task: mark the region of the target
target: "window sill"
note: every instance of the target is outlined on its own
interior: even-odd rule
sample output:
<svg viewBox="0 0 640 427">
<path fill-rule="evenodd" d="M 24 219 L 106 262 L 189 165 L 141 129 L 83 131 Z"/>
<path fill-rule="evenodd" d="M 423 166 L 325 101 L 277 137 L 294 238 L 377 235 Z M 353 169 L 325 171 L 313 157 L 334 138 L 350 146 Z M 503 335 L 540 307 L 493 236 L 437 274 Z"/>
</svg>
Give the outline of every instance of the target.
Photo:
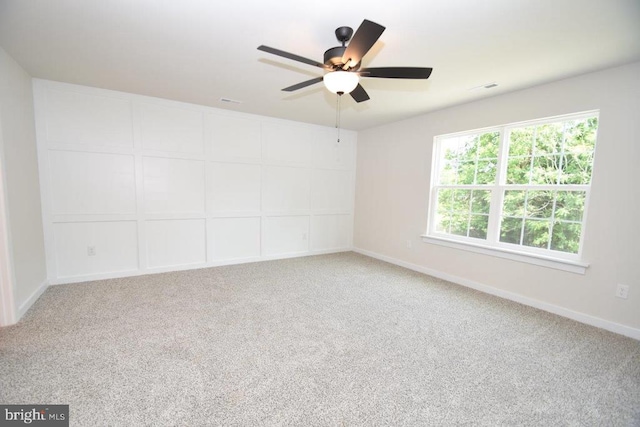
<svg viewBox="0 0 640 427">
<path fill-rule="evenodd" d="M 449 239 L 438 237 L 422 235 L 422 240 L 427 243 L 488 255 L 550 268 L 566 271 L 579 274 L 585 274 L 589 264 L 583 262 L 556 258 L 510 250 L 508 249 L 491 247 L 465 242 L 456 241 Z"/>
</svg>

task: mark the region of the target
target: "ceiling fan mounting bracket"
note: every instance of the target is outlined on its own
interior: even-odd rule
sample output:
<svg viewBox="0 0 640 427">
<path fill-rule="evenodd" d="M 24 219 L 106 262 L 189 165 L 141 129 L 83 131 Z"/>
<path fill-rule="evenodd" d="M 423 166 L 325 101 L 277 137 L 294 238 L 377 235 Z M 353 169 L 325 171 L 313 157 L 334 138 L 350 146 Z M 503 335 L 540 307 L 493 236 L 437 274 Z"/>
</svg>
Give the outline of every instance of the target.
<svg viewBox="0 0 640 427">
<path fill-rule="evenodd" d="M 343 26 L 336 29 L 335 32 L 336 38 L 341 42 L 343 47 L 344 47 L 346 42 L 350 40 L 353 34 L 353 30 L 352 28 L 347 26 Z"/>
</svg>

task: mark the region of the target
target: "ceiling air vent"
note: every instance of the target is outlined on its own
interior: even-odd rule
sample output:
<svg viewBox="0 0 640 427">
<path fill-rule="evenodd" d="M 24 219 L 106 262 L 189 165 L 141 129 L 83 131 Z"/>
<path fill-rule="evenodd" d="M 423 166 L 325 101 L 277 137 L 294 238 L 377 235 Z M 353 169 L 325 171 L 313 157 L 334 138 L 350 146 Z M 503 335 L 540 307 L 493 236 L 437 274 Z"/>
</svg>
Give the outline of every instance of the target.
<svg viewBox="0 0 640 427">
<path fill-rule="evenodd" d="M 498 86 L 499 85 L 495 82 L 493 82 L 484 84 L 474 87 L 470 88 L 469 91 L 477 91 L 483 89 L 491 89 Z"/>
<path fill-rule="evenodd" d="M 220 98 L 220 101 L 225 103 L 238 104 L 242 104 L 242 101 L 230 99 L 228 98 Z"/>
</svg>

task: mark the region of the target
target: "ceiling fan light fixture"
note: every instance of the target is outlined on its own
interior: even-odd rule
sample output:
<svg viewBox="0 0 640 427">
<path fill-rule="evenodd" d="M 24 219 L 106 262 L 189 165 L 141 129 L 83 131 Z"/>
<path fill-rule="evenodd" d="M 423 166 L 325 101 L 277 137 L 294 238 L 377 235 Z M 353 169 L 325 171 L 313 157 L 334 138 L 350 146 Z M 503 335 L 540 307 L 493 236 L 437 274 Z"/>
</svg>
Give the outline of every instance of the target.
<svg viewBox="0 0 640 427">
<path fill-rule="evenodd" d="M 340 93 L 344 94 L 352 92 L 357 86 L 359 82 L 359 77 L 357 73 L 342 71 L 333 71 L 324 75 L 323 81 L 327 89 L 331 92 L 336 94 Z"/>
</svg>

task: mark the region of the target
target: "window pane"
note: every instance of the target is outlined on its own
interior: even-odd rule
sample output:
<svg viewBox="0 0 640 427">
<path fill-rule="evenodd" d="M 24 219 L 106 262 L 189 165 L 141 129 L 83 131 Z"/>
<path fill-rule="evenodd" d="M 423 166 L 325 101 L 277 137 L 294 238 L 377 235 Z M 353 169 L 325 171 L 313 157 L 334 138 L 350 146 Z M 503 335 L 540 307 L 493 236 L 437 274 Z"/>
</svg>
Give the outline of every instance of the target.
<svg viewBox="0 0 640 427">
<path fill-rule="evenodd" d="M 563 123 L 552 123 L 539 126 L 536 129 L 535 155 L 543 155 L 547 154 L 560 153 L 562 148 L 563 132 Z"/>
<path fill-rule="evenodd" d="M 534 131 L 536 127 L 530 126 L 532 127 L 520 128 L 511 130 L 509 137 L 509 157 L 522 156 L 530 156 L 532 152 Z"/>
<path fill-rule="evenodd" d="M 521 158 L 508 158 L 506 184 L 522 184 L 526 185 L 529 184 L 530 171 L 531 167 L 531 157 L 525 157 Z"/>
<path fill-rule="evenodd" d="M 491 198 L 492 194 L 490 190 L 473 190 L 472 195 L 472 201 L 471 210 L 473 213 L 477 213 L 488 214 L 490 209 Z"/>
<path fill-rule="evenodd" d="M 439 213 L 436 216 L 436 230 L 437 232 L 441 232 L 448 233 L 450 228 L 451 218 L 450 214 L 446 213 L 445 214 Z"/>
<path fill-rule="evenodd" d="M 508 243 L 520 244 L 522 225 L 523 219 L 519 218 L 512 218 L 504 217 L 502 221 L 500 233 L 500 241 Z"/>
<path fill-rule="evenodd" d="M 452 210 L 458 212 L 468 212 L 470 208 L 471 194 L 471 190 L 463 190 L 457 189 L 459 190 L 454 190 L 454 193 Z"/>
<path fill-rule="evenodd" d="M 451 229 L 450 233 L 453 234 L 463 236 L 467 236 L 468 222 L 468 214 L 464 213 L 454 213 L 451 217 Z"/>
<path fill-rule="evenodd" d="M 564 151 L 575 154 L 584 153 L 590 153 L 594 151 L 596 138 L 596 134 L 598 123 L 598 119 L 594 117 L 591 118 L 566 122 L 565 141 Z"/>
<path fill-rule="evenodd" d="M 492 159 L 497 159 L 498 155 L 500 138 L 500 132 L 493 132 L 479 135 L 478 158 L 483 159 L 489 158 Z"/>
<path fill-rule="evenodd" d="M 472 185 L 474 182 L 476 165 L 474 161 L 464 161 L 459 164 L 457 185 Z"/>
<path fill-rule="evenodd" d="M 569 223 L 559 221 L 554 223 L 553 228 L 551 244 L 551 249 L 554 250 L 571 253 L 578 253 L 581 230 L 581 224 Z"/>
<path fill-rule="evenodd" d="M 582 191 L 558 191 L 556 198 L 555 218 L 560 220 L 581 221 L 583 216 L 586 193 Z"/>
<path fill-rule="evenodd" d="M 460 137 L 460 142 L 458 154 L 458 159 L 462 162 L 466 162 L 475 163 L 477 155 L 477 143 L 478 139 L 476 135 L 466 136 Z"/>
<path fill-rule="evenodd" d="M 558 179 L 560 166 L 560 155 L 550 155 L 548 156 L 540 156 L 534 157 L 531 184 L 552 184 L 554 185 L 558 183 Z"/>
<path fill-rule="evenodd" d="M 441 150 L 442 160 L 455 160 L 458 158 L 459 142 L 459 138 L 448 138 L 440 141 L 441 146 Z"/>
<path fill-rule="evenodd" d="M 561 183 L 566 184 L 581 184 L 588 185 L 591 180 L 593 157 L 593 153 L 581 154 L 576 154 L 566 153 L 563 158 L 563 164 L 561 178 Z"/>
<path fill-rule="evenodd" d="M 593 155 L 598 121 L 596 117 L 582 120 L 571 121 L 566 123 L 565 140 L 562 174 L 561 177 L 561 183 L 566 184 L 581 184 L 586 185 L 590 183 L 593 163 Z"/>
<path fill-rule="evenodd" d="M 479 160 L 477 165 L 477 169 L 476 184 L 494 184 L 496 180 L 496 172 L 497 160 Z"/>
<path fill-rule="evenodd" d="M 453 194 L 454 190 L 448 189 L 439 189 L 437 196 L 437 212 L 441 213 L 450 212 L 453 207 Z"/>
<path fill-rule="evenodd" d="M 440 169 L 438 175 L 438 183 L 442 185 L 452 185 L 456 183 L 457 177 L 458 164 L 459 138 L 449 138 L 439 141 L 440 147 L 439 165 Z"/>
<path fill-rule="evenodd" d="M 523 217 L 524 215 L 525 196 L 526 192 L 522 191 L 509 190 L 505 192 L 504 196 L 503 211 L 503 215 L 508 216 L 519 217 Z"/>
<path fill-rule="evenodd" d="M 455 184 L 457 177 L 457 161 L 446 161 L 441 163 L 442 167 L 439 173 L 439 178 L 438 183 L 441 185 L 451 185 Z"/>
<path fill-rule="evenodd" d="M 540 220 L 526 219 L 525 224 L 523 238 L 523 245 L 547 249 L 549 241 L 549 235 L 550 221 L 546 220 Z"/>
<path fill-rule="evenodd" d="M 488 215 L 471 215 L 470 221 L 469 236 L 470 237 L 482 239 L 486 239 L 487 235 L 488 221 Z"/>
<path fill-rule="evenodd" d="M 527 195 L 527 217 L 548 219 L 551 218 L 553 207 L 553 191 L 529 191 Z"/>
</svg>

